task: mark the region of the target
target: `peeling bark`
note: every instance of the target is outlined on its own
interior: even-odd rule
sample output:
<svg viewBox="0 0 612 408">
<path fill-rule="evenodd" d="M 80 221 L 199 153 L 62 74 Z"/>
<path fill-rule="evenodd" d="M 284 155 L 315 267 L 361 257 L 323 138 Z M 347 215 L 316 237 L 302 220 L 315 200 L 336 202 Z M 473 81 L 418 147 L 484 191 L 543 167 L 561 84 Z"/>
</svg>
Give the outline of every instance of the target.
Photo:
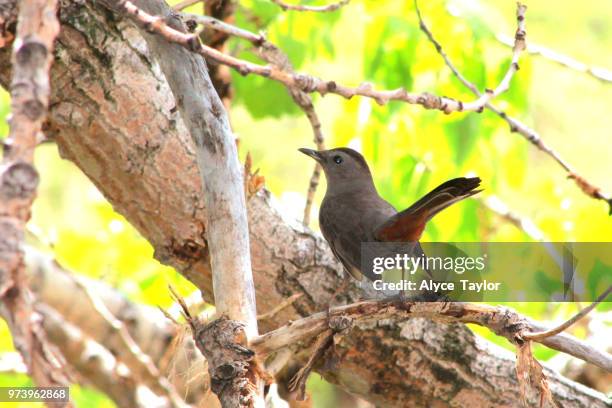
<svg viewBox="0 0 612 408">
<path fill-rule="evenodd" d="M 157 260 L 174 267 L 199 286 L 208 298 L 212 297 L 211 274 L 202 221 L 205 212 L 193 148 L 184 123 L 177 113 L 169 86 L 141 36 L 132 24 L 107 13 L 91 3 L 79 5 L 69 2 L 61 8 L 62 31 L 52 72 L 53 94 L 48 134 L 54 136 L 61 154 L 76 164 L 94 182 L 118 212 L 124 215 L 154 247 Z M 327 379 L 381 406 L 432 406 L 487 407 L 496 405 L 518 407 L 518 385 L 512 356 L 493 347 L 473 335 L 465 326 L 441 324 L 419 319 L 405 321 L 381 321 L 357 325 L 346 334 L 336 337 L 335 350 L 318 369 Z M 297 293 L 305 294 L 260 328 L 264 332 L 295 318 L 325 308 L 341 280 L 341 270 L 323 239 L 297 223 L 284 220 L 275 209 L 268 193 L 261 191 L 248 201 L 252 265 L 259 312 L 264 313 L 272 309 L 285 298 Z M 549 372 L 553 396 L 571 407 L 605 407 L 605 397 Z M 0 57 L 0 80 L 6 87 L 10 66 L 4 52 Z M 185 61 L 173 61 L 178 71 Z M 355 290 L 347 296 L 356 301 Z"/>
<path fill-rule="evenodd" d="M 226 408 L 241 407 L 254 407 L 257 403 L 253 397 L 259 392 L 255 387 L 259 380 L 259 373 L 254 370 L 255 358 L 255 353 L 244 346 L 246 337 L 243 323 L 222 317 L 209 323 L 205 323 L 196 318 L 189 319 L 197 346 L 208 362 L 208 370 L 211 381 L 211 389 L 219 397 L 222 407 Z"/>
<path fill-rule="evenodd" d="M 189 132 L 194 145 L 206 209 L 205 218 L 205 233 L 210 254 L 214 297 L 217 313 L 234 321 L 240 326 L 242 345 L 246 345 L 248 340 L 258 335 L 257 318 L 251 260 L 242 166 L 239 162 L 234 136 L 231 132 L 226 112 L 212 85 L 204 59 L 176 44 L 169 43 L 166 39 L 154 34 L 147 34 L 149 21 L 141 20 L 145 13 L 158 15 L 180 32 L 187 32 L 181 22 L 165 4 L 134 0 L 133 6 L 123 1 L 103 0 L 109 9 L 132 15 L 130 8 L 135 10 L 133 20 L 141 27 L 149 48 L 159 63 L 177 102 L 178 111 Z M 251 367 L 251 360 L 244 360 L 244 372 L 237 370 L 228 382 L 231 386 L 218 387 L 216 365 L 210 365 L 213 390 L 219 397 L 223 407 L 264 407 L 263 384 L 258 372 Z M 215 355 L 208 343 L 201 350 L 208 356 Z M 184 61 L 183 69 L 176 70 L 176 61 Z M 222 317 L 216 323 L 223 324 Z"/>
</svg>

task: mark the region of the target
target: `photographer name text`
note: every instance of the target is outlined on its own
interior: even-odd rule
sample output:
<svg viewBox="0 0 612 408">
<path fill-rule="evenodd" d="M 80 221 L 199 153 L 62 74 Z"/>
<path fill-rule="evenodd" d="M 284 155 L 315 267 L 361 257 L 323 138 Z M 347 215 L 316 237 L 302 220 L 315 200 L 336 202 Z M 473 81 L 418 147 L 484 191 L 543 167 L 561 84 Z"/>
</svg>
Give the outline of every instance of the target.
<svg viewBox="0 0 612 408">
<path fill-rule="evenodd" d="M 377 280 L 372 283 L 375 290 L 414 291 L 428 291 L 432 292 L 443 291 L 452 291 L 456 289 L 456 282 L 438 282 L 431 280 L 422 280 L 418 285 L 416 281 L 404 280 L 396 282 L 385 282 L 382 280 Z M 485 280 L 476 282 L 463 279 L 458 281 L 458 284 L 461 290 L 473 292 L 498 291 L 501 286 L 501 282 L 492 282 Z"/>
</svg>

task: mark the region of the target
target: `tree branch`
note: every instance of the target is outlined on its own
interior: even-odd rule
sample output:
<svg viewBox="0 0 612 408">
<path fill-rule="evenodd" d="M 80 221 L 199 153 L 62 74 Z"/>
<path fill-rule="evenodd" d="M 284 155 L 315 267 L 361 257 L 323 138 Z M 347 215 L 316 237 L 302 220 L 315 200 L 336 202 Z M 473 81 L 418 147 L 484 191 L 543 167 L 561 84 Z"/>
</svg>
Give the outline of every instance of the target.
<svg viewBox="0 0 612 408">
<path fill-rule="evenodd" d="M 549 242 L 543 231 L 530 219 L 515 213 L 507 205 L 507 204 L 494 195 L 492 195 L 485 198 L 478 198 L 481 204 L 483 205 L 500 218 L 513 225 L 530 237 L 531 239 L 542 242 Z"/>
<path fill-rule="evenodd" d="M 110 397 L 118 406 L 130 408 L 138 408 L 143 406 L 146 401 L 138 401 L 136 388 L 138 383 L 128 370 L 122 369 L 120 360 L 116 359 L 108 349 L 85 336 L 79 328 L 66 321 L 63 316 L 51 307 L 39 303 L 36 308 L 44 317 L 43 325 L 47 335 L 52 342 L 61 347 L 63 355 L 80 376 L 79 383 L 86 385 L 92 385 L 97 389 Z"/>
<path fill-rule="evenodd" d="M 590 66 L 575 59 L 542 46 L 531 43 L 527 45 L 526 52 L 532 55 L 538 55 L 544 58 L 566 67 L 589 75 L 596 79 L 605 83 L 612 83 L 612 71 L 602 68 Z M 502 34 L 495 36 L 499 42 L 507 46 L 512 46 L 513 42 L 511 38 Z"/>
<path fill-rule="evenodd" d="M 62 24 L 56 61 L 52 69 L 53 100 L 47 135 L 55 140 L 62 156 L 72 161 L 88 175 L 117 211 L 124 215 L 154 246 L 156 259 L 173 267 L 199 285 L 209 300 L 212 295 L 211 274 L 202 221 L 206 208 L 203 201 L 191 139 L 180 115 L 175 114 L 173 95 L 141 35 L 132 25 L 112 17 L 96 3 L 86 2 L 83 6 L 62 8 Z M 351 392 L 382 406 L 427 406 L 432 402 L 471 408 L 497 405 L 520 406 L 515 397 L 519 391 L 513 356 L 476 337 L 465 326 L 441 324 L 417 318 L 404 321 L 357 322 L 348 336 L 336 335 L 334 358 L 327 365 L 314 368 L 328 380 Z M 261 190 L 248 200 L 252 259 L 258 297 L 258 310 L 265 313 L 294 293 L 304 293 L 302 297 L 268 321 L 261 321 L 262 332 L 325 308 L 331 296 L 342 280 L 341 268 L 322 237 L 282 218 L 266 191 Z M 552 395 L 562 402 L 579 407 L 606 407 L 605 397 L 550 373 Z M 0 49 L 0 82 L 6 87 L 10 70 L 7 53 Z M 190 70 L 190 59 L 173 60 L 175 71 Z M 358 291 L 352 286 L 346 298 L 356 300 Z M 298 351 L 294 358 L 308 358 Z M 150 4 L 162 4 L 156 0 L 150 0 Z M 201 80 L 194 75 L 194 83 Z"/>
<path fill-rule="evenodd" d="M 132 337 L 123 321 L 115 317 L 102 300 L 86 283 L 75 277 L 74 281 L 79 288 L 83 291 L 91 304 L 94 310 L 104 321 L 107 335 L 105 339 L 105 346 L 114 351 L 114 353 L 128 368 L 137 381 L 145 384 L 153 391 L 165 397 L 170 406 L 175 407 L 186 407 L 185 403 L 167 379 L 162 375 L 150 356 L 144 352 Z"/>
<path fill-rule="evenodd" d="M 217 93 L 222 101 L 225 108 L 229 111 L 234 92 L 231 77 L 231 72 L 230 68 L 226 66 L 208 62 L 209 70 L 209 75 Z M 235 19 L 234 13 L 238 3 L 234 0 L 207 0 L 204 4 L 204 13 L 209 16 L 215 19 L 232 23 Z M 205 30 L 201 33 L 201 37 L 205 44 L 224 53 L 229 53 L 227 41 L 229 37 L 227 33 L 210 30 Z"/>
<path fill-rule="evenodd" d="M 133 303 L 122 294 L 102 282 L 79 275 L 65 269 L 54 258 L 26 245 L 26 267 L 29 283 L 38 300 L 36 308 L 44 314 L 44 328 L 51 341 L 62 348 L 62 352 L 71 366 L 82 376 L 102 392 L 106 393 L 120 406 L 133 406 L 125 401 L 137 402 L 136 385 L 140 384 L 155 393 L 163 395 L 164 391 L 155 390 L 157 380 L 147 380 L 146 367 L 142 368 L 131 354 L 110 323 L 94 306 L 90 294 L 94 294 L 98 308 L 103 307 L 120 322 L 139 351 L 150 359 L 159 373 L 155 374 L 170 379 L 176 391 L 189 403 L 200 404 L 206 397 L 208 378 L 200 371 L 207 366 L 204 358 L 195 349 L 195 345 L 190 336 L 183 336 L 179 328 L 169 323 L 159 311 L 152 307 Z M 177 350 L 167 362 L 166 352 Z M 129 374 L 118 368 L 121 364 L 129 368 Z"/>
<path fill-rule="evenodd" d="M 227 55 L 200 43 L 197 36 L 179 31 L 166 24 L 162 18 L 151 15 L 141 10 L 131 2 L 122 0 L 117 3 L 125 13 L 147 30 L 163 37 L 170 42 L 178 44 L 191 51 L 222 64 L 230 66 L 243 75 L 256 74 L 279 82 L 290 88 L 300 90 L 307 93 L 317 92 L 322 95 L 329 93 L 337 94 L 348 99 L 358 95 L 373 99 L 382 106 L 390 101 L 398 101 L 420 105 L 427 109 L 436 109 L 447 113 L 463 111 L 481 111 L 487 102 L 507 89 L 510 80 L 518 68 L 517 60 L 520 51 L 523 47 L 525 35 L 524 26 L 524 17 L 525 7 L 520 4 L 517 10 L 517 19 L 519 26 L 516 37 L 517 42 L 513 56 L 513 61 L 500 84 L 493 90 L 487 90 L 477 100 L 465 103 L 451 98 L 436 96 L 426 92 L 422 93 L 411 93 L 402 88 L 391 90 L 375 90 L 371 84 L 364 83 L 356 88 L 352 88 L 339 84 L 334 81 L 325 80 L 312 76 L 284 71 L 272 66 L 263 66 Z"/>
<path fill-rule="evenodd" d="M 542 324 L 531 320 L 510 309 L 484 304 L 475 304 L 456 302 L 445 303 L 441 302 L 422 303 L 414 302 L 366 301 L 332 308 L 327 312 L 321 312 L 291 323 L 256 338 L 249 344 L 257 353 L 264 356 L 283 348 L 314 337 L 328 329 L 328 322 L 331 318 L 340 317 L 354 321 L 362 320 L 371 321 L 390 319 L 404 320 L 408 318 L 423 317 L 444 323 L 460 322 L 477 324 L 488 328 L 495 333 L 506 338 L 514 344 L 521 341 L 525 335 L 532 331 L 540 330 Z M 596 350 L 570 335 L 558 336 L 554 335 L 539 339 L 529 338 L 556 350 L 566 353 L 612 372 L 612 355 Z"/>
<path fill-rule="evenodd" d="M 173 10 L 179 11 L 184 9 L 188 7 L 201 2 L 205 2 L 205 0 L 184 0 L 179 3 L 173 6 Z"/>
<path fill-rule="evenodd" d="M 293 67 L 287 55 L 275 45 L 268 41 L 263 34 L 255 34 L 247 30 L 242 29 L 210 17 L 183 13 L 182 15 L 188 25 L 195 22 L 230 35 L 247 40 L 256 48 L 256 54 L 262 59 L 272 66 L 280 70 L 293 74 L 295 74 Z M 318 150 L 325 150 L 324 136 L 322 132 L 320 120 L 317 114 L 311 96 L 296 87 L 287 87 L 287 90 L 294 101 L 306 115 L 313 132 L 313 138 Z M 304 210 L 303 225 L 307 226 L 310 222 L 311 208 L 322 170 L 320 165 L 316 163 L 311 177 L 307 193 L 306 202 Z"/>
<path fill-rule="evenodd" d="M 598 187 L 593 184 L 579 174 L 554 150 L 545 143 L 537 132 L 518 120 L 507 115 L 506 113 L 490 103 L 483 105 L 488 109 L 493 112 L 509 124 L 511 132 L 520 134 L 524 138 L 546 154 L 553 158 L 567 173 L 569 179 L 573 179 L 578 187 L 587 195 L 592 198 L 605 201 L 609 206 L 609 212 L 612 216 L 612 197 L 605 193 Z M 481 94 L 477 87 L 463 76 L 454 65 L 448 56 L 444 51 L 441 45 L 435 38 L 425 23 L 421 15 L 417 0 L 415 0 L 415 7 L 419 21 L 420 28 L 434 46 L 448 67 L 464 86 L 471 90 L 474 95 L 481 96 Z"/>
<path fill-rule="evenodd" d="M 242 167 L 239 162 L 234 136 L 231 131 L 225 110 L 216 92 L 209 92 L 212 86 L 205 61 L 176 44 L 168 44 L 165 38 L 154 35 L 145 37 L 154 54 L 158 55 L 158 60 L 177 102 L 177 108 L 192 138 L 207 210 L 205 218 L 206 237 L 210 254 L 216 310 L 218 314 L 235 321 L 235 327 L 243 328 L 246 341 L 258 334 L 254 288 L 250 256 L 248 228 Z M 243 388 L 249 392 L 243 393 L 237 388 L 219 390 L 224 392 L 220 397 L 221 401 L 247 401 L 255 407 L 264 407 L 263 386 L 252 365 L 247 371 L 235 373 L 250 386 Z M 186 35 L 182 22 L 168 11 L 142 1 L 150 12 L 164 15 L 175 28 L 162 23 L 169 30 L 181 35 Z M 144 18 L 149 15 L 131 2 L 119 1 L 104 1 L 113 9 Z M 175 71 L 175 61 L 183 59 L 190 61 L 191 71 Z M 200 78 L 194 84 L 193 77 Z M 172 54 L 172 58 L 167 58 L 168 53 Z M 213 372 L 218 367 L 210 367 Z"/>
<path fill-rule="evenodd" d="M 19 351 L 35 383 L 39 386 L 67 386 L 68 380 L 61 354 L 49 345 L 41 325 L 41 317 L 33 308 L 34 300 L 26 282 L 22 249 L 25 226 L 30 217 L 31 208 L 39 181 L 39 175 L 33 165 L 33 155 L 43 123 L 47 116 L 50 90 L 49 75 L 53 54 L 53 43 L 59 31 L 59 24 L 56 17 L 57 1 L 24 0 L 20 2 L 16 38 L 13 44 L 11 94 L 11 112 L 9 137 L 4 143 L 4 156 L 0 168 L 0 253 L 0 312 L 8 324 L 15 348 Z M 4 15 L 12 5 L 6 5 L 3 9 L 3 22 L 11 18 Z"/>
<path fill-rule="evenodd" d="M 607 290 L 602 293 L 595 301 L 559 326 L 551 329 L 539 332 L 532 332 L 522 333 L 521 337 L 526 340 L 535 341 L 540 342 L 545 339 L 556 335 L 566 330 L 589 313 L 591 311 L 600 303 L 605 300 L 612 291 L 612 285 Z M 607 370 L 612 372 L 612 368 Z"/>
<path fill-rule="evenodd" d="M 329 12 L 337 10 L 346 5 L 351 1 L 349 0 L 342 0 L 337 2 L 322 6 L 291 5 L 284 2 L 280 0 L 270 0 L 274 3 L 278 5 L 281 9 L 285 11 L 290 10 L 298 11 L 321 12 Z"/>
</svg>

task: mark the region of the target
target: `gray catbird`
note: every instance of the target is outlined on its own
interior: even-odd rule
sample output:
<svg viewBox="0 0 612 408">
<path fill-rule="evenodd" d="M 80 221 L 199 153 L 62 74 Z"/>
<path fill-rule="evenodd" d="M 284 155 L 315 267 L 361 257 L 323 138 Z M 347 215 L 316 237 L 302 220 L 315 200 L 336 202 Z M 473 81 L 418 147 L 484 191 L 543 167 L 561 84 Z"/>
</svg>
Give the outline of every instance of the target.
<svg viewBox="0 0 612 408">
<path fill-rule="evenodd" d="M 482 191 L 476 189 L 480 184 L 480 178 L 455 178 L 442 184 L 401 212 L 397 212 L 393 206 L 380 197 L 374 185 L 371 173 L 365 160 L 361 154 L 350 148 L 339 148 L 321 151 L 302 148 L 298 150 L 314 159 L 323 167 L 327 181 L 327 190 L 320 209 L 319 217 L 320 229 L 335 255 L 354 278 L 361 281 L 364 274 L 371 282 L 379 278 L 371 271 L 361 269 L 361 242 L 417 242 L 420 238 L 427 222 L 437 213 L 454 203 Z"/>
</svg>

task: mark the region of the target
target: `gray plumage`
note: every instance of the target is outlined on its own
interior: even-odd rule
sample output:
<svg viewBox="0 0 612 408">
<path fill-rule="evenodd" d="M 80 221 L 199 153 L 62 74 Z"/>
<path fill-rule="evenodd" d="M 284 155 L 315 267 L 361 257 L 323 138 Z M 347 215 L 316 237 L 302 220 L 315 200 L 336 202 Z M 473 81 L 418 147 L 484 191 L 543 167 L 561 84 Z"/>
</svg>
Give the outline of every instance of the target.
<svg viewBox="0 0 612 408">
<path fill-rule="evenodd" d="M 329 244 L 334 254 L 341 262 L 349 274 L 360 281 L 364 275 L 371 280 L 380 279 L 370 271 L 361 271 L 361 243 L 377 241 L 416 242 L 420 238 L 426 222 L 443 209 L 454 203 L 479 192 L 476 188 L 480 182 L 480 178 L 459 178 L 448 181 L 430 192 L 406 210 L 398 213 L 395 208 L 380 196 L 375 187 L 369 167 L 361 154 L 349 148 L 339 148 L 323 151 L 316 151 L 309 149 L 298 149 L 303 153 L 315 159 L 321 164 L 327 178 L 327 190 L 320 208 L 319 221 L 321 232 Z"/>
</svg>

